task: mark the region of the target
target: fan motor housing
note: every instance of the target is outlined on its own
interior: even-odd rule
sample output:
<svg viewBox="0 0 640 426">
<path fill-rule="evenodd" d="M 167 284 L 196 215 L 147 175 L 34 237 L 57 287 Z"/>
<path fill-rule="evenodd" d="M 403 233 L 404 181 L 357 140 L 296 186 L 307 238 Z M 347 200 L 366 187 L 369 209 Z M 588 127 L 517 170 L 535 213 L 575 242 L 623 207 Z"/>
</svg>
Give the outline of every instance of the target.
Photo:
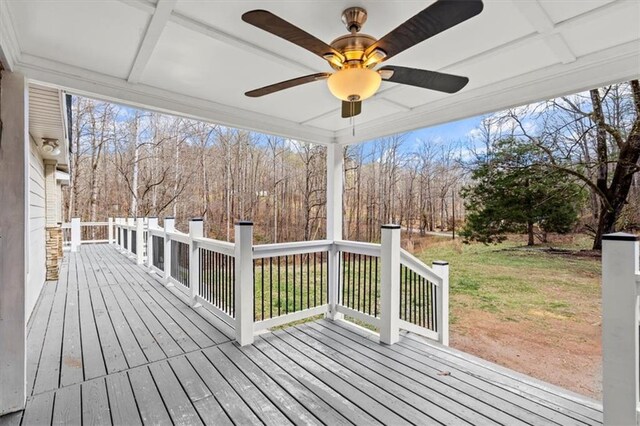
<svg viewBox="0 0 640 426">
<path fill-rule="evenodd" d="M 364 59 L 363 55 L 367 48 L 374 44 L 378 40 L 369 35 L 360 33 L 349 34 L 339 37 L 331 42 L 331 47 L 332 47 L 343 54 L 346 57 L 348 66 L 351 61 L 351 65 L 356 65 Z M 330 63 L 334 69 L 340 69 L 335 65 Z"/>
</svg>

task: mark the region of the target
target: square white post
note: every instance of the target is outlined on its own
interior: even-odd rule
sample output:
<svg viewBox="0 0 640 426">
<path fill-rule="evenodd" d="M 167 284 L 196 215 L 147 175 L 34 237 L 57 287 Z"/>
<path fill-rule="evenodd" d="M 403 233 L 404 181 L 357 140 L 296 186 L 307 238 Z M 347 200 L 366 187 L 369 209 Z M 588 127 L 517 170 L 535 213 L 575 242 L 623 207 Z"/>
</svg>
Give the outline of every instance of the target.
<svg viewBox="0 0 640 426">
<path fill-rule="evenodd" d="M 109 217 L 108 220 L 108 244 L 113 244 L 114 242 L 114 231 L 113 227 L 114 225 L 113 218 Z"/>
<path fill-rule="evenodd" d="M 29 93 L 27 79 L 21 74 L 4 70 L 1 75 L 0 119 L 3 125 L 1 138 L 0 169 L 0 268 L 0 416 L 24 408 L 26 395 L 26 337 L 27 327 L 26 296 L 29 264 L 29 214 L 31 208 L 29 204 L 29 151 L 30 147 L 29 126 Z"/>
<path fill-rule="evenodd" d="M 200 266 L 199 245 L 193 240 L 204 236 L 203 218 L 194 218 L 189 221 L 189 286 L 191 293 L 191 302 L 194 307 L 200 306 L 196 299 L 199 294 L 200 272 Z"/>
<path fill-rule="evenodd" d="M 127 225 L 128 227 L 126 233 L 127 231 L 127 246 L 126 248 L 129 253 L 133 252 L 132 251 L 131 249 L 133 244 L 132 239 L 132 229 L 135 225 L 135 219 L 133 218 L 127 218 Z"/>
<path fill-rule="evenodd" d="M 381 270 L 380 325 L 380 342 L 391 345 L 399 341 L 399 314 L 400 292 L 400 244 L 401 230 L 400 225 L 389 224 L 381 226 Z"/>
<path fill-rule="evenodd" d="M 638 236 L 622 233 L 603 235 L 602 266 L 602 342 L 603 364 L 603 405 L 604 425 L 637 425 L 638 387 L 639 383 L 638 328 L 638 294 L 637 285 L 639 274 L 638 269 L 639 247 Z"/>
<path fill-rule="evenodd" d="M 80 246 L 81 242 L 81 227 L 80 218 L 71 218 L 71 252 L 77 252 Z"/>
<path fill-rule="evenodd" d="M 148 220 L 147 244 L 147 260 L 146 265 L 150 270 L 153 264 L 154 250 L 158 250 L 154 247 L 153 240 L 152 230 L 158 230 L 158 217 L 149 217 Z"/>
<path fill-rule="evenodd" d="M 252 344 L 254 340 L 253 325 L 253 304 L 254 300 L 253 287 L 253 223 L 249 221 L 240 221 L 235 226 L 235 251 L 234 255 L 235 259 L 235 308 L 236 340 L 241 346 Z"/>
<path fill-rule="evenodd" d="M 167 286 L 172 286 L 171 279 L 171 259 L 172 255 L 171 250 L 171 239 L 169 233 L 174 232 L 175 230 L 175 217 L 166 217 L 164 220 L 164 229 L 165 233 L 164 240 L 164 279 Z"/>
<path fill-rule="evenodd" d="M 436 291 L 436 302 L 438 335 L 438 339 L 441 344 L 448 346 L 449 344 L 449 264 L 445 261 L 434 261 L 432 264 L 432 268 L 436 274 L 442 278 L 442 282 Z"/>
<path fill-rule="evenodd" d="M 326 238 L 331 241 L 342 240 L 343 236 L 343 179 L 344 161 L 343 146 L 336 144 L 327 146 L 327 194 L 326 209 L 327 213 L 326 230 Z M 328 280 L 329 310 L 328 317 L 334 320 L 343 318 L 343 315 L 337 312 L 337 308 L 339 299 L 338 282 L 339 278 L 339 258 L 340 254 L 335 248 L 333 244 L 328 254 Z"/>
<path fill-rule="evenodd" d="M 136 262 L 139 266 L 144 264 L 144 218 L 138 217 L 136 220 Z"/>
</svg>

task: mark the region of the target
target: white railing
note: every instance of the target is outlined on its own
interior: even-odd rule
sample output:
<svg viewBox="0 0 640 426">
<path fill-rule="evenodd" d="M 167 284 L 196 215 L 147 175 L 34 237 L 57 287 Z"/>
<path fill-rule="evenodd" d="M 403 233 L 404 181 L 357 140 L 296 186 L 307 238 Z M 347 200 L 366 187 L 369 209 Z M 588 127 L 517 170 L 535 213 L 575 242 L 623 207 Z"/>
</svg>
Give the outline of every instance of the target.
<svg viewBox="0 0 640 426">
<path fill-rule="evenodd" d="M 113 234 L 113 219 L 105 222 L 81 222 L 79 218 L 73 218 L 71 222 L 62 224 L 63 236 L 63 244 L 70 247 L 72 251 L 76 251 L 81 244 L 104 243 L 111 243 Z"/>
<path fill-rule="evenodd" d="M 255 334 L 269 328 L 319 315 L 325 315 L 335 319 L 347 317 L 378 329 L 382 343 L 392 344 L 398 341 L 400 330 L 407 330 L 448 344 L 448 267 L 446 262 L 436 262 L 430 267 L 400 248 L 400 227 L 393 225 L 383 226 L 381 244 L 327 240 L 257 245 L 253 245 L 253 223 L 240 221 L 235 227 L 235 243 L 204 238 L 202 219 L 189 220 L 189 234 L 175 230 L 174 218 L 164 218 L 164 227 L 159 227 L 157 218 L 118 219 L 114 222 L 113 240 L 122 253 L 147 266 L 151 272 L 158 274 L 166 285 L 188 298 L 192 306 L 206 308 L 235 329 L 237 341 L 242 345 L 252 344 Z"/>
<path fill-rule="evenodd" d="M 640 277 L 639 264 L 640 260 L 639 237 L 630 234 L 616 233 L 603 236 L 602 265 L 602 333 L 603 373 L 603 412 L 605 425 L 637 425 L 640 418 L 638 411 L 640 375 L 639 337 L 640 325 L 639 305 L 640 287 Z"/>
</svg>

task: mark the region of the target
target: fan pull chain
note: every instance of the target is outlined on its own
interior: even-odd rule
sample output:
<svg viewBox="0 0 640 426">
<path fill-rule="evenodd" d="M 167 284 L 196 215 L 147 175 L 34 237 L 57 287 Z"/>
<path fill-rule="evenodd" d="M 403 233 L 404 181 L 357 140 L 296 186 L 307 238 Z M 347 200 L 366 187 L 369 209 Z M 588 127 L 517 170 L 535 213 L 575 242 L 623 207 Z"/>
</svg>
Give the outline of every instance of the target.
<svg viewBox="0 0 640 426">
<path fill-rule="evenodd" d="M 355 137 L 355 102 L 350 102 L 350 123 L 352 127 L 352 136 Z"/>
</svg>

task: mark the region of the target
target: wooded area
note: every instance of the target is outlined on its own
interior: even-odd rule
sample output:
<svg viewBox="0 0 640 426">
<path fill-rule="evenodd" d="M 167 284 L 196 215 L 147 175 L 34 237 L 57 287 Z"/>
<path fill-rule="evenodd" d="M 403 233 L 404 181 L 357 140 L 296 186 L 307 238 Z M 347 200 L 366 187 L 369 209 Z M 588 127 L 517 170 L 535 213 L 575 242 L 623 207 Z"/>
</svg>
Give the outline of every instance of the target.
<svg viewBox="0 0 640 426">
<path fill-rule="evenodd" d="M 108 217 L 175 216 L 180 229 L 186 230 L 186 221 L 192 217 L 204 217 L 209 237 L 227 240 L 233 239 L 233 223 L 238 220 L 254 220 L 256 241 L 267 243 L 324 238 L 325 229 L 326 148 L 322 146 L 151 112 L 142 111 L 82 97 L 73 97 L 72 160 L 72 182 L 66 198 L 66 219 L 77 217 L 90 221 L 104 220 Z M 635 81 L 513 109 L 484 117 L 477 129 L 464 140 L 438 141 L 416 139 L 411 133 L 393 136 L 345 148 L 344 239 L 377 241 L 382 223 L 398 223 L 409 230 L 409 236 L 429 231 L 451 230 L 454 220 L 460 228 L 465 218 L 464 200 L 459 195 L 462 188 L 473 184 L 470 173 L 490 157 L 494 146 L 506 136 L 534 145 L 546 155 L 540 167 L 553 167 L 588 190 L 589 198 L 581 210 L 577 231 L 610 232 L 612 217 L 617 229 L 632 229 L 640 225 L 640 184 L 638 158 L 640 154 L 640 89 Z"/>
</svg>

